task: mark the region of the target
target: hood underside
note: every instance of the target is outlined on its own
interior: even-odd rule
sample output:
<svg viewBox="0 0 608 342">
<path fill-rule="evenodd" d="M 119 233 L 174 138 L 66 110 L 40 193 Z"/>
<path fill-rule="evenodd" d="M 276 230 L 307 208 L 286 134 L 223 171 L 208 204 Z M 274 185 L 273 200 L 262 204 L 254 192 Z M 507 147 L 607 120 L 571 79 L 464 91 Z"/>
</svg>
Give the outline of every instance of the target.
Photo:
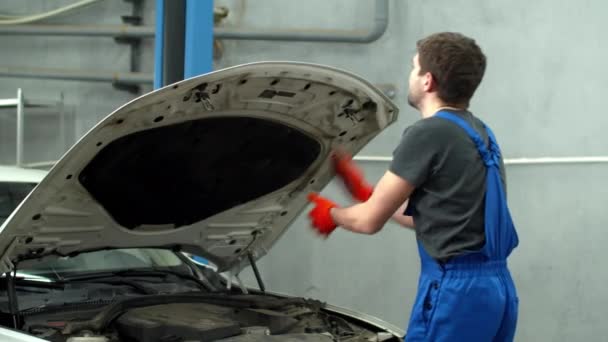
<svg viewBox="0 0 608 342">
<path fill-rule="evenodd" d="M 306 194 L 311 191 L 320 191 L 333 177 L 329 156 L 332 149 L 338 146 L 354 154 L 397 118 L 397 108 L 379 90 L 355 75 L 325 66 L 290 62 L 261 62 L 233 67 L 179 82 L 140 97 L 126 104 L 105 118 L 72 147 L 5 223 L 0 234 L 0 272 L 10 271 L 16 261 L 52 254 L 64 255 L 109 248 L 160 247 L 177 249 L 205 257 L 223 271 L 229 269 L 238 270 L 244 266 L 249 252 L 256 259 L 264 255 L 306 205 Z"/>
<path fill-rule="evenodd" d="M 190 121 L 159 129 L 143 131 L 115 140 L 97 155 L 80 174 L 79 179 L 84 188 L 105 208 L 118 224 L 129 229 L 150 225 L 171 225 L 173 229 L 193 224 L 229 209 L 280 189 L 302 176 L 319 155 L 321 146 L 315 139 L 280 123 L 257 118 L 239 117 L 217 117 L 209 119 Z"/>
</svg>

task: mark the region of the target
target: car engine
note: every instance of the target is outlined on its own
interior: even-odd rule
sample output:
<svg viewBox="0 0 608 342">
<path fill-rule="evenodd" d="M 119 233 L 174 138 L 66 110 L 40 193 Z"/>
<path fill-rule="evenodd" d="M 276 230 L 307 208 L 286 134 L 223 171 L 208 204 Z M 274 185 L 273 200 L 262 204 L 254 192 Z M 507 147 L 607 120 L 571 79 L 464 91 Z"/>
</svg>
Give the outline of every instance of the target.
<svg viewBox="0 0 608 342">
<path fill-rule="evenodd" d="M 233 296 L 220 299 L 207 298 L 200 300 L 195 297 L 160 297 L 140 299 L 132 299 L 95 308 L 88 308 L 82 305 L 75 307 L 66 307 L 60 311 L 52 312 L 46 311 L 40 312 L 32 311 L 25 315 L 23 331 L 52 342 L 166 342 L 207 341 L 236 342 L 273 341 L 381 341 L 387 339 L 370 329 L 361 327 L 345 318 L 325 311 L 322 303 L 298 298 L 281 298 L 258 295 L 243 295 L 238 298 Z"/>
</svg>

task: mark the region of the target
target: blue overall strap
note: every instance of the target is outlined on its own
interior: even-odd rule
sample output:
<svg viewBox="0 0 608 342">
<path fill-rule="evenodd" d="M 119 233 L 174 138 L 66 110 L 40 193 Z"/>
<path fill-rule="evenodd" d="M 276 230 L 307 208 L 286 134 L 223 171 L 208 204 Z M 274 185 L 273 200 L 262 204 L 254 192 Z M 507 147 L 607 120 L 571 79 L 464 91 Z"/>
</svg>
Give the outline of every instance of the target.
<svg viewBox="0 0 608 342">
<path fill-rule="evenodd" d="M 500 170 L 500 150 L 493 132 L 484 124 L 489 140 L 489 148 L 484 142 L 480 135 L 462 118 L 452 113 L 444 111 L 440 111 L 436 116 L 450 121 L 456 124 L 465 130 L 476 146 L 481 157 L 487 169 L 486 178 L 485 211 L 485 237 L 486 241 L 482 251 L 489 259 L 498 260 L 503 260 L 507 258 L 511 252 L 518 244 L 518 238 L 507 204 L 505 193 L 501 179 Z"/>
</svg>

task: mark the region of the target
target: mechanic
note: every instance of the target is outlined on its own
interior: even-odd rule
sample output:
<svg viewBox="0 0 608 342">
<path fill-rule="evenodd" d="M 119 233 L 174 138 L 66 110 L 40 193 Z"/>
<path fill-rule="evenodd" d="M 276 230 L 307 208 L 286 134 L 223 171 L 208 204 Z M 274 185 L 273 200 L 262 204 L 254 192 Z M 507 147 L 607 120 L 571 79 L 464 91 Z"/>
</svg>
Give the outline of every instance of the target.
<svg viewBox="0 0 608 342">
<path fill-rule="evenodd" d="M 406 129 L 393 154 L 393 160 L 388 170 L 373 189 L 364 179 L 362 172 L 345 153 L 336 151 L 333 156 L 334 168 L 358 204 L 343 209 L 330 200 L 313 193 L 308 198 L 315 205 L 309 214 L 314 228 L 321 234 L 327 236 L 338 226 L 353 232 L 367 234 L 377 233 L 391 217 L 400 224 L 415 230 L 421 262 L 418 292 L 410 317 L 405 341 L 512 341 L 515 333 L 518 307 L 516 290 L 505 260 L 518 244 L 518 238 L 506 203 L 504 165 L 496 140 L 490 129 L 468 110 L 471 98 L 482 80 L 486 66 L 486 57 L 474 40 L 459 33 L 444 32 L 431 35 L 417 42 L 417 48 L 409 81 L 408 103 L 421 113 L 422 118 Z"/>
</svg>

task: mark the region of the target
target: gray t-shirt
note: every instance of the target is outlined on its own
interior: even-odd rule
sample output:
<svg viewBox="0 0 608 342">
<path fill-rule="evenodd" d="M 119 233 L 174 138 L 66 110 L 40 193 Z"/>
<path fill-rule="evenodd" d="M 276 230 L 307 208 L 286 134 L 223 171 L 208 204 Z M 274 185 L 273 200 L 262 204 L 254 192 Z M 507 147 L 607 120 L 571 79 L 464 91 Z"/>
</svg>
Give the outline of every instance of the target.
<svg viewBox="0 0 608 342">
<path fill-rule="evenodd" d="M 431 117 L 418 121 L 404 131 L 401 142 L 394 152 L 390 171 L 408 181 L 416 187 L 409 200 L 414 209 L 412 213 L 417 237 L 429 255 L 439 261 L 445 261 L 464 252 L 478 250 L 483 246 L 485 241 L 484 220 L 486 180 L 486 168 L 472 140 L 461 127 L 450 121 L 437 117 Z M 488 138 L 482 122 L 468 111 L 449 111 L 462 118 L 474 128 L 487 143 Z M 504 164 L 501 158 L 500 168 L 504 187 L 505 183 Z"/>
</svg>

